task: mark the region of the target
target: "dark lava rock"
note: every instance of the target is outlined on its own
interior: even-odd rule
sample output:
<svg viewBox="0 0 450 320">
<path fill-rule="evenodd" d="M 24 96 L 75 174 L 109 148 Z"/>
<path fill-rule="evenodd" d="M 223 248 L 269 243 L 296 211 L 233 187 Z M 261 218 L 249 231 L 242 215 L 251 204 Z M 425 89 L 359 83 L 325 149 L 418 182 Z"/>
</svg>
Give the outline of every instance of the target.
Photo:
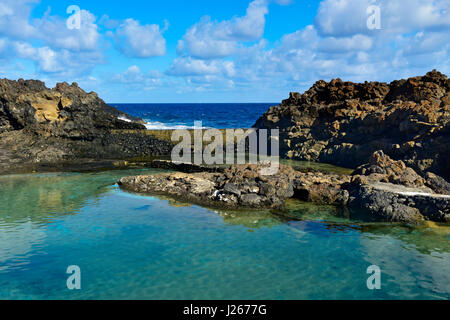
<svg viewBox="0 0 450 320">
<path fill-rule="evenodd" d="M 239 197 L 241 194 L 242 193 L 238 186 L 232 183 L 226 183 L 223 188 L 223 192 L 230 194 L 233 194 Z"/>
<path fill-rule="evenodd" d="M 368 163 L 359 167 L 353 174 L 352 181 L 346 187 L 350 195 L 349 205 L 362 208 L 383 220 L 417 223 L 424 218 L 430 220 L 442 222 L 449 221 L 450 215 L 450 195 L 446 181 L 442 178 L 430 173 L 426 175 L 425 180 L 412 169 L 407 167 L 403 161 L 395 161 L 381 151 L 377 151 L 371 157 Z"/>
<path fill-rule="evenodd" d="M 425 184 L 429 187 L 433 189 L 436 193 L 450 195 L 450 183 L 449 183 L 444 179 L 443 178 L 436 175 L 434 173 L 428 172 L 425 177 Z"/>
<path fill-rule="evenodd" d="M 202 205 L 223 208 L 238 208 L 242 207 L 253 208 L 271 208 L 284 209 L 284 199 L 294 196 L 293 181 L 296 175 L 294 169 L 282 165 L 276 175 L 267 176 L 261 174 L 262 170 L 268 166 L 268 164 L 249 165 L 234 165 L 219 173 L 208 172 L 187 174 L 178 172 L 153 175 L 149 176 L 127 177 L 121 179 L 118 183 L 124 189 L 140 193 L 162 194 Z"/>
<path fill-rule="evenodd" d="M 402 161 L 394 161 L 379 150 L 373 154 L 368 163 L 358 168 L 352 176 L 314 172 L 299 172 L 288 166 L 280 165 L 278 172 L 272 175 L 264 175 L 262 170 L 269 164 L 247 165 L 236 165 L 225 168 L 222 172 L 170 173 L 123 178 L 118 182 L 121 187 L 127 190 L 140 193 L 160 194 L 206 206 L 224 208 L 267 208 L 283 210 L 286 199 L 293 198 L 314 203 L 341 206 L 348 206 L 365 213 L 378 220 L 397 222 L 404 222 L 416 224 L 424 220 L 429 220 L 442 222 L 450 221 L 450 195 L 437 194 L 427 187 L 425 179 L 421 178 L 413 169 L 407 168 Z M 429 179 L 439 180 L 439 177 L 430 175 Z"/>
<path fill-rule="evenodd" d="M 180 172 L 186 173 L 207 172 L 222 172 L 226 169 L 219 166 L 215 166 L 195 165 L 197 164 L 179 162 L 167 160 L 163 160 L 157 159 L 159 160 L 154 160 L 147 164 L 146 166 L 150 168 L 164 169 L 169 170 L 174 170 Z"/>
<path fill-rule="evenodd" d="M 434 70 L 423 76 L 393 82 L 389 84 L 376 82 L 354 83 L 337 79 L 330 82 L 319 81 L 303 94 L 291 93 L 289 99 L 283 101 L 281 105 L 270 108 L 253 126 L 259 129 L 280 129 L 280 154 L 284 157 L 298 160 L 317 161 L 353 168 L 364 164 L 374 151 L 382 150 L 394 160 L 402 160 L 407 166 L 422 174 L 432 172 L 450 180 L 450 78 Z"/>
<path fill-rule="evenodd" d="M 19 159 L 14 168 L 31 163 L 43 163 L 54 164 L 70 161 L 76 162 L 82 159 L 125 159 L 150 155 L 170 154 L 172 145 L 147 135 L 142 120 L 133 117 L 109 106 L 93 92 L 87 93 L 76 84 L 58 83 L 54 89 L 47 89 L 44 83 L 36 80 L 22 80 L 14 81 L 3 79 L 0 83 L 0 148 L 7 151 L 8 155 L 0 165 L 0 171 L 12 171 L 11 162 L 15 159 Z"/>
</svg>

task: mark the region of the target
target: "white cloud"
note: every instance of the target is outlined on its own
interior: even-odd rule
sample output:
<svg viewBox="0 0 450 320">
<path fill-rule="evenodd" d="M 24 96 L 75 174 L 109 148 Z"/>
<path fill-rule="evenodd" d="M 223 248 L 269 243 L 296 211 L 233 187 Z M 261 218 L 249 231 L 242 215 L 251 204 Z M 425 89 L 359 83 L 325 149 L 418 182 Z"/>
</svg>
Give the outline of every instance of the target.
<svg viewBox="0 0 450 320">
<path fill-rule="evenodd" d="M 152 24 L 150 25 L 142 25 L 137 21 L 133 19 L 126 19 L 119 27 L 116 32 L 116 45 L 119 50 L 128 57 L 146 58 L 165 55 L 166 51 L 166 41 L 162 34 L 168 28 L 168 24 L 166 21 L 166 26 L 161 30 L 159 25 Z"/>
<path fill-rule="evenodd" d="M 121 87 L 149 90 L 156 88 L 168 91 L 175 87 L 183 92 L 232 90 L 238 91 L 283 92 L 307 89 L 315 80 L 337 77 L 354 81 L 375 80 L 384 81 L 421 74 L 434 68 L 450 74 L 450 0 L 323 0 L 312 24 L 282 37 L 273 44 L 263 38 L 270 3 L 289 4 L 290 0 L 247 0 L 249 4 L 246 12 L 223 21 L 218 21 L 206 16 L 186 30 L 177 47 L 178 57 L 174 59 L 165 74 L 147 70 L 134 60 L 124 72 L 109 73 L 107 79 L 98 83 L 111 83 Z M 143 24 L 134 19 L 114 20 L 105 15 L 97 21 L 95 16 L 88 11 L 82 10 L 81 30 L 68 30 L 65 25 L 66 16 L 58 17 L 49 12 L 39 19 L 31 19 L 30 12 L 39 0 L 0 0 L 0 60 L 6 68 L 14 66 L 15 58 L 33 61 L 36 67 L 36 76 L 69 81 L 75 77 L 89 79 L 95 67 L 104 62 L 103 52 L 110 45 L 106 40 L 113 40 L 117 49 L 129 58 L 144 58 L 166 55 L 166 41 L 163 36 L 168 24 L 162 27 L 154 24 Z M 369 5 L 379 5 L 381 9 L 381 30 L 369 30 L 366 25 L 368 14 L 366 10 Z"/>
<path fill-rule="evenodd" d="M 47 46 L 40 47 L 36 48 L 25 42 L 14 42 L 13 47 L 17 57 L 34 61 L 39 71 L 48 74 L 52 74 L 55 76 L 62 78 L 66 77 L 71 78 L 87 74 L 97 65 L 103 61 L 103 58 L 100 52 L 95 51 L 77 52 L 73 52 L 67 49 L 55 50 Z"/>
<path fill-rule="evenodd" d="M 52 15 L 49 7 L 41 19 L 32 19 L 30 15 L 34 5 L 40 1 L 18 0 L 2 0 L 0 7 L 0 34 L 8 45 L 6 50 L 0 50 L 0 58 L 9 59 L 19 58 L 34 61 L 36 66 L 36 72 L 65 80 L 89 74 L 95 66 L 103 62 L 103 56 L 100 46 L 100 35 L 97 28 L 95 15 L 85 10 L 80 10 L 81 20 L 81 28 L 70 30 L 66 27 L 66 18 Z"/>
<path fill-rule="evenodd" d="M 264 32 L 265 24 L 265 17 L 268 12 L 268 0 L 255 0 L 249 4 L 245 17 L 235 17 L 229 20 L 219 22 L 213 21 L 208 16 L 204 17 L 197 23 L 188 29 L 182 40 L 179 41 L 177 50 L 180 55 L 189 55 L 198 59 L 211 59 L 225 57 L 234 54 L 238 47 L 239 42 L 253 41 L 261 38 Z"/>
<path fill-rule="evenodd" d="M 321 2 L 318 13 L 315 20 L 315 26 L 321 35 L 338 37 L 343 36 L 349 36 L 357 34 L 368 34 L 374 31 L 367 28 L 367 20 L 369 16 L 366 9 L 372 5 L 380 6 L 382 33 L 397 33 L 420 29 L 426 30 L 448 28 L 450 25 L 450 1 L 446 0 L 336 0 L 325 0 Z"/>
<path fill-rule="evenodd" d="M 173 76 L 184 76 L 223 75 L 229 77 L 234 76 L 236 72 L 233 61 L 211 60 L 201 60 L 188 57 L 186 58 L 176 58 L 167 73 Z"/>
<path fill-rule="evenodd" d="M 236 42 L 232 42 L 234 50 L 227 60 L 220 59 L 220 54 L 206 64 L 193 59 L 176 59 L 171 68 L 172 74 L 186 75 L 203 74 L 223 78 L 222 84 L 227 78 L 240 88 L 259 88 L 263 87 L 278 88 L 287 92 L 291 90 L 306 90 L 316 81 L 320 79 L 328 80 L 338 77 L 353 81 L 363 81 L 368 80 L 385 81 L 423 74 L 435 68 L 445 73 L 450 72 L 450 1 L 436 0 L 410 0 L 379 0 L 375 2 L 370 0 L 323 0 L 314 24 L 292 33 L 284 35 L 271 49 L 262 41 L 256 45 L 236 47 Z M 382 30 L 368 30 L 367 25 L 367 7 L 375 3 L 381 6 Z M 223 61 L 233 62 L 234 73 L 221 72 L 220 66 Z M 217 24 L 205 23 L 199 25 L 211 25 L 209 34 L 214 34 Z M 192 28 L 194 35 L 202 35 Z M 217 52 L 221 52 L 221 47 L 217 45 Z M 200 77 L 198 81 L 207 81 Z"/>
<path fill-rule="evenodd" d="M 337 52 L 362 51 L 366 51 L 371 49 L 373 44 L 373 40 L 369 37 L 364 35 L 355 35 L 351 37 L 339 38 L 329 37 L 322 40 L 318 43 L 318 50 L 324 52 L 336 53 Z"/>
<path fill-rule="evenodd" d="M 39 31 L 29 23 L 29 18 L 32 7 L 32 5 L 38 3 L 40 0 L 3 0 L 0 4 L 0 36 L 24 39 L 36 34 Z"/>
<path fill-rule="evenodd" d="M 132 65 L 123 72 L 112 76 L 110 82 L 116 84 L 128 86 L 134 89 L 138 88 L 142 90 L 152 90 L 162 86 L 164 82 L 164 75 L 157 70 L 153 70 L 149 72 L 143 72 L 137 65 Z"/>
<path fill-rule="evenodd" d="M 50 7 L 41 19 L 31 19 L 30 16 L 33 4 L 39 3 L 39 0 L 2 0 L 0 7 L 0 35 L 3 35 L 13 41 L 15 40 L 28 41 L 38 40 L 44 42 L 47 46 L 75 51 L 86 51 L 98 49 L 98 44 L 100 37 L 96 23 L 96 17 L 88 11 L 84 10 L 80 10 L 81 20 L 81 28 L 70 30 L 66 27 L 66 17 L 51 16 Z"/>
<path fill-rule="evenodd" d="M 62 48 L 75 51 L 84 51 L 95 50 L 98 48 L 100 36 L 96 22 L 95 24 L 96 18 L 91 12 L 84 10 L 80 10 L 80 18 L 81 24 L 80 29 L 73 29 L 71 30 L 66 27 L 66 20 L 56 16 L 49 16 L 33 21 L 39 31 L 36 37 L 45 40 L 46 44 L 58 48 Z"/>
</svg>

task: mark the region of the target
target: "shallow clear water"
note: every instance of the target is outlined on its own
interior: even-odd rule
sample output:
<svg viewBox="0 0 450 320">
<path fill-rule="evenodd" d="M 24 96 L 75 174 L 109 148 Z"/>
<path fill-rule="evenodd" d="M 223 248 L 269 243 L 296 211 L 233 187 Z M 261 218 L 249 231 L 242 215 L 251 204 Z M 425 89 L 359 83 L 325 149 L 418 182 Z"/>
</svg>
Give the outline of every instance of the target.
<svg viewBox="0 0 450 320">
<path fill-rule="evenodd" d="M 448 225 L 432 225 L 414 228 L 406 226 L 352 221 L 333 207 L 311 205 L 293 201 L 289 202 L 289 218 L 266 212 L 219 212 L 160 198 L 140 196 L 120 191 L 113 183 L 121 176 L 154 171 L 144 170 L 130 170 L 95 173 L 77 173 L 0 176 L 0 299 L 299 299 L 448 299 L 450 295 L 450 242 Z M 68 265 L 77 265 L 81 268 L 82 290 L 69 291 L 66 286 Z M 368 291 L 366 268 L 374 264 L 381 268 L 382 290 Z"/>
</svg>

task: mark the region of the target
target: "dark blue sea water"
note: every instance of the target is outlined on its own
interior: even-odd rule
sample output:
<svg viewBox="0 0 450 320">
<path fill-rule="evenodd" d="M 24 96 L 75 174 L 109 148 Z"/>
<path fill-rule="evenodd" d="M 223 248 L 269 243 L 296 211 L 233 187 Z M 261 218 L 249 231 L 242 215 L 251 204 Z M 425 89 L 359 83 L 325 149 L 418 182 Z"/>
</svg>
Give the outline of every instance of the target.
<svg viewBox="0 0 450 320">
<path fill-rule="evenodd" d="M 186 103 L 180 104 L 117 104 L 111 103 L 110 105 L 122 111 L 134 116 L 144 119 L 147 123 L 147 129 L 169 129 L 192 128 L 194 125 L 194 121 L 202 121 L 204 127 L 224 129 L 231 128 L 251 128 L 258 118 L 272 106 L 278 105 L 278 103 L 248 103 L 200 104 L 190 104 Z"/>
</svg>

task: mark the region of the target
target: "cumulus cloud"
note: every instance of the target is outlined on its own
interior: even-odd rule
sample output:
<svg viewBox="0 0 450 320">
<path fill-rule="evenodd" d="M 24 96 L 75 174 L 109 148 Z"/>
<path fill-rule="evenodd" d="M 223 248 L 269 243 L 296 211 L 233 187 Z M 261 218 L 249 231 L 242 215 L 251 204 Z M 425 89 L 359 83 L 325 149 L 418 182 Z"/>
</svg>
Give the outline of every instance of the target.
<svg viewBox="0 0 450 320">
<path fill-rule="evenodd" d="M 170 90 L 175 87 L 184 91 L 225 90 L 233 88 L 236 92 L 257 89 L 266 92 L 284 92 L 307 89 L 315 80 L 337 77 L 354 81 L 375 80 L 384 81 L 421 74 L 434 68 L 450 74 L 450 0 L 321 0 L 317 15 L 310 25 L 283 36 L 278 41 L 270 42 L 263 37 L 270 4 L 288 5 L 290 0 L 249 0 L 246 12 L 223 21 L 217 21 L 207 15 L 188 28 L 178 43 L 177 56 L 164 74 L 145 70 L 143 66 L 133 65 L 119 73 L 110 75 L 105 82 L 112 83 L 118 87 L 130 87 L 148 90 L 155 88 Z M 111 35 L 112 44 L 128 58 L 146 58 L 166 55 L 166 41 L 163 34 L 169 25 L 144 24 L 134 19 L 114 20 L 105 15 L 99 20 L 89 11 L 82 10 L 81 29 L 68 30 L 65 25 L 65 17 L 53 16 L 49 10 L 40 19 L 31 19 L 30 12 L 39 0 L 0 0 L 0 60 L 6 66 L 12 66 L 15 58 L 26 59 L 34 62 L 39 76 L 50 77 L 65 80 L 75 77 L 89 78 L 96 66 L 105 62 L 104 51 L 109 45 L 103 37 L 105 33 Z M 372 5 L 379 5 L 381 12 L 381 29 L 370 30 L 367 26 L 368 13 L 367 8 Z"/>
<path fill-rule="evenodd" d="M 426 30 L 448 28 L 450 25 L 450 2 L 446 0 L 340 0 L 325 0 L 320 3 L 318 14 L 315 19 L 315 26 L 322 36 L 348 36 L 358 34 L 367 34 L 371 32 L 367 27 L 367 20 L 369 16 L 366 9 L 370 6 L 375 5 L 380 8 L 382 27 L 381 32 L 386 33 L 396 33 L 407 32 L 413 29 L 422 29 Z"/>
<path fill-rule="evenodd" d="M 66 18 L 52 15 L 49 7 L 42 17 L 32 19 L 30 15 L 33 8 L 40 1 L 28 0 L 3 0 L 0 6 L 0 36 L 7 45 L 6 49 L 0 49 L 0 59 L 12 59 L 16 58 L 27 59 L 35 62 L 36 72 L 61 78 L 67 77 L 71 78 L 89 74 L 96 65 L 103 62 L 103 56 L 100 46 L 100 35 L 97 28 L 95 15 L 85 10 L 80 10 L 81 24 L 79 29 L 68 29 L 66 25 Z"/>
<path fill-rule="evenodd" d="M 245 17 L 235 17 L 230 20 L 222 21 L 214 21 L 208 16 L 203 17 L 200 21 L 188 29 L 182 40 L 178 42 L 177 50 L 180 55 L 189 55 L 198 59 L 210 59 L 226 57 L 236 52 L 239 42 L 253 41 L 259 39 L 263 36 L 266 21 L 265 18 L 268 12 L 268 0 L 255 0 L 249 4 Z"/>
<path fill-rule="evenodd" d="M 165 84 L 164 80 L 164 75 L 157 70 L 153 70 L 149 72 L 145 72 L 140 69 L 137 65 L 133 65 L 129 67 L 123 72 L 113 75 L 107 82 L 111 84 L 115 84 L 129 88 L 133 88 L 133 90 L 153 90 L 157 88 L 161 88 Z"/>
<path fill-rule="evenodd" d="M 267 48 L 262 40 L 258 45 L 241 47 L 232 55 L 233 69 L 239 71 L 229 75 L 221 73 L 222 77 L 233 80 L 236 85 L 258 87 L 267 85 L 273 88 L 278 87 L 284 90 L 305 90 L 318 79 L 329 79 L 339 77 L 354 81 L 376 80 L 385 81 L 422 74 L 434 68 L 450 73 L 450 2 L 439 0 L 408 1 L 404 0 L 379 0 L 375 3 L 381 6 L 381 30 L 370 30 L 367 26 L 368 13 L 367 8 L 376 2 L 369 0 L 323 0 L 313 24 L 290 34 L 286 34 L 274 46 Z M 218 66 L 222 60 L 216 58 L 211 66 Z"/>
<path fill-rule="evenodd" d="M 74 52 L 66 49 L 56 50 L 46 46 L 36 48 L 25 42 L 16 42 L 12 45 L 15 52 L 19 58 L 33 60 L 36 64 L 39 71 L 48 74 L 53 74 L 62 77 L 66 77 L 70 78 L 77 77 L 84 74 L 88 74 L 92 69 L 95 66 L 102 62 L 103 58 L 100 52 L 96 51 Z"/>
<path fill-rule="evenodd" d="M 38 3 L 40 0 L 2 0 L 0 3 L 0 36 L 24 39 L 36 34 L 37 30 L 34 26 L 30 24 L 29 19 L 30 13 L 32 9 L 32 5 Z"/>
<path fill-rule="evenodd" d="M 41 19 L 34 20 L 34 24 L 39 31 L 37 37 L 42 39 L 49 45 L 53 47 L 66 49 L 75 51 L 94 50 L 98 48 L 100 36 L 96 23 L 96 18 L 91 12 L 84 10 L 80 10 L 80 20 L 81 24 L 79 29 L 70 29 L 66 27 L 66 19 L 55 16 L 47 16 Z"/>
<path fill-rule="evenodd" d="M 236 72 L 233 61 L 211 60 L 211 61 L 196 59 L 189 57 L 186 58 L 177 58 L 173 63 L 167 73 L 168 74 L 174 76 L 188 76 L 211 75 L 223 75 L 229 77 L 234 76 Z"/>
<path fill-rule="evenodd" d="M 30 15 L 33 5 L 39 2 L 38 0 L 4 0 L 0 5 L 0 34 L 12 41 L 29 41 L 38 40 L 54 48 L 61 48 L 74 51 L 93 50 L 97 50 L 100 37 L 96 23 L 96 17 L 88 11 L 84 10 L 80 11 L 81 24 L 79 29 L 73 29 L 71 30 L 66 27 L 66 17 L 52 16 L 49 8 L 42 18 L 38 19 L 31 19 Z"/>
<path fill-rule="evenodd" d="M 151 71 L 150 73 L 146 73 L 142 72 L 140 68 L 136 65 L 132 65 L 123 72 L 115 75 L 112 77 L 113 81 L 117 81 L 123 83 L 130 83 L 145 82 L 151 79 L 153 83 L 154 81 L 160 79 L 164 76 L 159 71 L 155 70 Z"/>
<path fill-rule="evenodd" d="M 154 24 L 148 25 L 142 25 L 137 21 L 133 19 L 126 19 L 118 28 L 115 35 L 116 45 L 119 50 L 128 57 L 133 58 L 146 58 L 165 55 L 166 51 L 166 41 L 162 34 L 168 28 L 168 22 L 165 22 L 166 25 L 161 29 L 159 25 Z"/>
</svg>

